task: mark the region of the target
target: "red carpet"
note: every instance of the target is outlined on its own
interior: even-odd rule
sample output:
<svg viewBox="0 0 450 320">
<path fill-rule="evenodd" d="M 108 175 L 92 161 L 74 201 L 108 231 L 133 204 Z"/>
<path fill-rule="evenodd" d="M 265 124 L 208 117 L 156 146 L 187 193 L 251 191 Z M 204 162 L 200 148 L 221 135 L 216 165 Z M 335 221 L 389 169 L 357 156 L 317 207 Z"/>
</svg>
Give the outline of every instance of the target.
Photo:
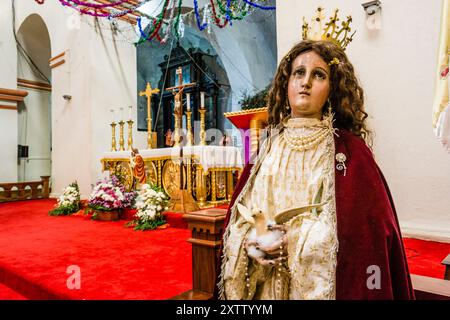
<svg viewBox="0 0 450 320">
<path fill-rule="evenodd" d="M 48 211 L 55 204 L 55 200 L 35 200 L 0 204 L 0 278 L 0 282 L 26 297 L 33 299 L 167 299 L 192 288 L 191 245 L 186 241 L 191 233 L 186 229 L 170 228 L 145 232 L 136 231 L 123 227 L 126 221 L 110 222 L 92 221 L 79 216 L 57 217 L 48 216 Z M 81 278 L 81 289 L 68 289 L 66 282 L 70 275 L 65 272 L 70 265 L 80 266 Z"/>
<path fill-rule="evenodd" d="M 126 221 L 108 222 L 93 221 L 81 216 L 55 217 L 48 216 L 48 211 L 55 205 L 55 200 L 33 200 L 0 204 L 0 299 L 16 300 L 27 299 L 118 299 L 123 300 L 134 299 L 167 299 L 192 288 L 191 245 L 186 241 L 190 235 L 190 231 L 186 229 L 186 224 L 179 214 L 168 213 L 167 218 L 170 228 L 145 232 L 136 231 L 124 227 Z M 444 267 L 440 263 L 450 252 L 450 244 L 412 239 L 404 239 L 405 248 L 411 273 L 443 279 Z M 69 276 L 66 271 L 71 264 L 80 267 L 81 277 L 81 289 L 69 290 L 66 283 Z"/>
<path fill-rule="evenodd" d="M 441 263 L 450 252 L 450 243 L 444 243 L 405 238 L 404 240 L 405 252 L 407 257 L 410 273 L 425 276 L 443 279 L 445 270 L 445 266 L 441 264 Z"/>
</svg>

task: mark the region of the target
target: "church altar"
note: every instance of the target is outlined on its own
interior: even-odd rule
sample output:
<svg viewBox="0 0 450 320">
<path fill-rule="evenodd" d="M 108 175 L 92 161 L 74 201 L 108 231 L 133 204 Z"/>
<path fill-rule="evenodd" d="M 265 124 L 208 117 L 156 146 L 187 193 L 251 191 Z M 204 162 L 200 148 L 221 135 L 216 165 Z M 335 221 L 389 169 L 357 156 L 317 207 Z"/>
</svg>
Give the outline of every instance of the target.
<svg viewBox="0 0 450 320">
<path fill-rule="evenodd" d="M 169 196 L 173 197 L 176 191 L 182 188 L 188 191 L 196 201 L 200 208 L 204 208 L 229 203 L 234 190 L 235 184 L 241 173 L 243 166 L 243 160 L 239 148 L 230 146 L 177 146 L 169 148 L 149 149 L 138 150 L 145 163 L 147 182 L 162 187 Z M 133 170 L 130 163 L 131 151 L 112 151 L 104 153 L 101 162 L 103 171 L 108 171 L 118 177 L 128 190 L 135 189 L 135 180 L 133 176 Z M 184 163 L 181 167 L 181 158 Z"/>
</svg>

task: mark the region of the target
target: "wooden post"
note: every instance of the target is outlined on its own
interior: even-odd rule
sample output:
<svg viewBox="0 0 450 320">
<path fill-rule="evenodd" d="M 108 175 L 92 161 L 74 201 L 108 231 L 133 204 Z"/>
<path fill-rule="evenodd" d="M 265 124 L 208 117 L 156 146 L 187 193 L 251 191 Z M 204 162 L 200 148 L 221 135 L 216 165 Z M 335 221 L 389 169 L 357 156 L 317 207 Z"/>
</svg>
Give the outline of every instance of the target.
<svg viewBox="0 0 450 320">
<path fill-rule="evenodd" d="M 212 299 L 217 276 L 219 252 L 220 246 L 222 242 L 221 236 L 226 213 L 226 209 L 209 209 L 207 210 L 192 212 L 182 216 L 187 220 L 189 229 L 192 231 L 192 237 L 187 241 L 192 243 L 192 247 L 193 289 L 183 293 L 171 299 L 174 300 L 207 300 Z"/>
<path fill-rule="evenodd" d="M 41 176 L 42 184 L 42 198 L 49 198 L 49 180 L 50 176 Z"/>
</svg>

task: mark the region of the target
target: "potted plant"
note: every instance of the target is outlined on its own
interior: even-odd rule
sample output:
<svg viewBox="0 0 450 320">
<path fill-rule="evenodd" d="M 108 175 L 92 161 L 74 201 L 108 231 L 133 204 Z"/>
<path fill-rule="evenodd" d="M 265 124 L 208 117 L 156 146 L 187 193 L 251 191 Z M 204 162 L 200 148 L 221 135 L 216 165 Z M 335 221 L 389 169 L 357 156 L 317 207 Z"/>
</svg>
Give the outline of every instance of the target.
<svg viewBox="0 0 450 320">
<path fill-rule="evenodd" d="M 128 226 L 133 226 L 135 230 L 142 230 L 140 231 L 151 230 L 166 225 L 165 216 L 161 213 L 168 209 L 167 206 L 169 198 L 162 188 L 147 184 L 143 184 L 136 199 L 136 204 L 135 204 L 137 211 L 135 215 L 135 219 L 126 224 Z"/>
<path fill-rule="evenodd" d="M 103 181 L 99 181 L 94 187 L 89 199 L 85 213 L 87 214 L 92 213 L 92 219 L 104 221 L 114 221 L 119 219 L 121 209 L 127 207 L 131 207 L 134 197 L 134 192 L 125 193 L 125 187 L 121 184 L 116 176 L 112 176 L 112 177 Z"/>
<path fill-rule="evenodd" d="M 80 210 L 81 205 L 79 187 L 76 181 L 65 188 L 64 187 L 62 195 L 58 198 L 56 206 L 53 210 L 49 211 L 49 215 L 55 216 L 62 215 L 70 215 Z"/>
</svg>

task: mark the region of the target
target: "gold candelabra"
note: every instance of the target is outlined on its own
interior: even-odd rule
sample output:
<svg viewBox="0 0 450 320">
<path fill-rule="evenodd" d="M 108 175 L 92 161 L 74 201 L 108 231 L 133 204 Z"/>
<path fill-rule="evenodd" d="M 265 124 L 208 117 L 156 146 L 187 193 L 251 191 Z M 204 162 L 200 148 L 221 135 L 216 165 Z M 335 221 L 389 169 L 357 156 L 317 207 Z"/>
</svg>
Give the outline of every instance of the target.
<svg viewBox="0 0 450 320">
<path fill-rule="evenodd" d="M 192 113 L 193 112 L 189 111 L 184 112 L 186 113 L 187 131 L 187 146 L 192 146 L 193 144 L 192 128 L 191 123 L 191 117 Z"/>
<path fill-rule="evenodd" d="M 132 148 L 133 142 L 132 133 L 133 119 L 132 121 L 131 119 L 127 121 L 128 125 L 128 150 L 131 150 Z"/>
<path fill-rule="evenodd" d="M 117 151 L 116 144 L 115 132 L 115 128 L 117 124 L 113 121 L 110 125 L 111 125 L 112 131 L 112 138 L 111 147 L 111 151 Z"/>
<path fill-rule="evenodd" d="M 120 128 L 119 141 L 119 151 L 123 151 L 125 150 L 124 145 L 124 126 L 125 122 L 122 120 L 120 120 L 119 123 Z"/>
<path fill-rule="evenodd" d="M 200 118 L 200 145 L 202 146 L 206 146 L 206 140 L 205 123 L 205 117 L 206 109 L 204 108 L 199 108 Z"/>
</svg>

